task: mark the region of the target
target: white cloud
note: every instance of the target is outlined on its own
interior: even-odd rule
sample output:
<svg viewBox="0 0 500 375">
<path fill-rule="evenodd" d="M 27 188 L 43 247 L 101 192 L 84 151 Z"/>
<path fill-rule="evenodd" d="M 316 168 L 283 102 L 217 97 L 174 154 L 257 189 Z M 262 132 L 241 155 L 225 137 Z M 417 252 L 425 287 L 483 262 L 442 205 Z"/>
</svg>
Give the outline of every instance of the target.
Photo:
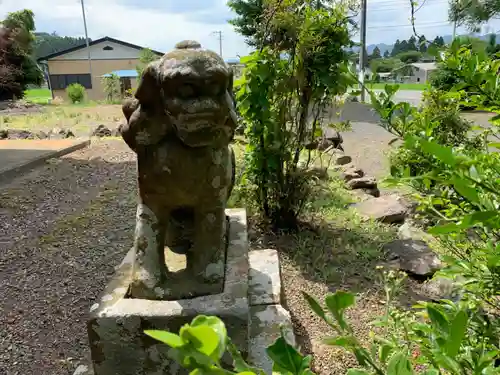
<svg viewBox="0 0 500 375">
<path fill-rule="evenodd" d="M 125 6 L 118 0 L 86 0 L 85 4 L 88 32 L 90 38 L 95 39 L 105 36 L 109 36 L 132 43 L 162 51 L 168 51 L 178 42 L 185 39 L 193 39 L 199 41 L 204 47 L 219 51 L 218 38 L 210 33 L 220 29 L 223 33 L 223 54 L 225 58 L 235 57 L 237 53 L 243 55 L 247 54 L 248 48 L 245 44 L 243 38 L 235 33 L 232 27 L 225 22 L 220 24 L 206 23 L 200 20 L 190 20 L 190 13 L 173 13 L 161 8 L 142 8 L 134 6 Z M 23 0 L 21 8 L 18 0 L 4 0 L 0 5 L 0 20 L 9 12 L 27 8 L 34 11 L 36 19 L 37 31 L 51 32 L 56 31 L 59 35 L 78 36 L 84 36 L 81 5 L 79 0 Z M 225 0 L 219 0 L 222 10 L 225 10 Z M 213 11 L 220 11 L 219 7 Z"/>
<path fill-rule="evenodd" d="M 95 39 L 106 35 L 132 43 L 162 51 L 168 51 L 179 41 L 185 39 L 197 39 L 204 47 L 219 51 L 218 37 L 210 34 L 217 29 L 223 31 L 223 56 L 229 58 L 247 54 L 250 50 L 245 44 L 243 38 L 234 32 L 234 28 L 225 22 L 231 16 L 225 4 L 227 0 L 212 0 L 209 8 L 207 0 L 85 0 L 89 38 Z M 0 20 L 9 12 L 27 8 L 35 11 L 37 31 L 56 32 L 60 35 L 77 36 L 84 36 L 80 0 L 0 0 Z M 413 33 L 410 21 L 410 0 L 368 0 L 367 33 L 367 44 L 382 43 L 392 44 L 397 39 L 408 39 Z M 447 22 L 447 0 L 428 0 L 416 15 L 417 32 L 424 34 L 429 38 L 433 38 L 437 35 L 451 35 L 453 26 Z M 500 29 L 500 21 L 491 22 L 493 32 Z M 465 30 L 458 29 L 459 34 Z"/>
</svg>

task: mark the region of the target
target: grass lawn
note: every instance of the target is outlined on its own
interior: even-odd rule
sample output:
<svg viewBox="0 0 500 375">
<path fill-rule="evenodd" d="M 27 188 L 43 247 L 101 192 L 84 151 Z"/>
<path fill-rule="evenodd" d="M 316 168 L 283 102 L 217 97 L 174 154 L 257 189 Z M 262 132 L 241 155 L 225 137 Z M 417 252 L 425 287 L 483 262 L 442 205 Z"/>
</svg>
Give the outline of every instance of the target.
<svg viewBox="0 0 500 375">
<path fill-rule="evenodd" d="M 77 136 L 87 136 L 92 128 L 102 124 L 113 130 L 124 118 L 121 109 L 121 105 L 105 104 L 100 104 L 93 102 L 74 105 L 75 104 L 51 105 L 44 106 L 42 111 L 38 112 L 14 115 L 0 115 L 0 129 L 6 128 L 27 130 L 33 132 L 42 131 L 46 132 L 56 127 L 70 130 Z"/>
<path fill-rule="evenodd" d="M 429 87 L 429 85 L 427 84 L 413 83 L 399 83 L 399 89 L 402 90 L 409 90 L 422 91 Z M 369 89 L 384 89 L 384 88 L 387 83 L 372 83 L 367 85 Z"/>
<path fill-rule="evenodd" d="M 44 89 L 40 88 L 38 89 L 30 89 L 25 92 L 25 99 L 31 102 L 33 102 L 39 104 L 47 104 L 49 99 L 52 99 L 51 91 L 48 89 Z"/>
</svg>

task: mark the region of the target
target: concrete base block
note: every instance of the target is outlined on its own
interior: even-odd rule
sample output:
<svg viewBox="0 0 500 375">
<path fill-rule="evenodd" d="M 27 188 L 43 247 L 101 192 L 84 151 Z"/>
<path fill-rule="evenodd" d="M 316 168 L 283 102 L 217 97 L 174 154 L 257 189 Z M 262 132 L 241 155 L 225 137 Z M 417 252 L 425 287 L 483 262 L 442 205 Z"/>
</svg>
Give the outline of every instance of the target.
<svg viewBox="0 0 500 375">
<path fill-rule="evenodd" d="M 228 334 L 246 358 L 248 351 L 249 312 L 248 293 L 248 276 L 249 270 L 246 213 L 245 209 L 232 209 L 226 211 L 230 224 L 223 293 L 175 301 L 157 301 L 126 298 L 131 279 L 133 252 L 129 253 L 118 268 L 115 276 L 109 284 L 98 302 L 92 306 L 90 319 L 88 323 L 88 332 L 94 371 L 95 375 L 149 375 L 182 374 L 183 370 L 167 357 L 168 347 L 145 335 L 143 330 L 152 329 L 166 330 L 177 333 L 182 325 L 188 323 L 198 315 L 215 315 L 221 318 L 227 326 Z"/>
<path fill-rule="evenodd" d="M 289 344 L 296 346 L 295 338 L 290 315 L 288 311 L 278 304 L 272 305 L 266 305 L 252 306 L 250 310 L 250 321 L 248 361 L 253 365 L 264 370 L 266 374 L 272 374 L 273 363 L 267 355 L 266 348 L 274 343 L 281 335 L 281 326 L 285 334 L 285 338 Z"/>
</svg>

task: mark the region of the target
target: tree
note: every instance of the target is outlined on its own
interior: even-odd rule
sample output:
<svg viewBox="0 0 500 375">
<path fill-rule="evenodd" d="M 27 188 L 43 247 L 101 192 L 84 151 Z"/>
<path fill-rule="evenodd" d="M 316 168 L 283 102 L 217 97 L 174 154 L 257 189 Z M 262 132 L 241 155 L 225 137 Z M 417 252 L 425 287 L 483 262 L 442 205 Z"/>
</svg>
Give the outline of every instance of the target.
<svg viewBox="0 0 500 375">
<path fill-rule="evenodd" d="M 142 74 L 147 65 L 152 62 L 159 59 L 159 58 L 151 49 L 147 48 L 141 50 L 139 57 L 140 62 L 136 67 L 137 72 L 139 76 L 142 76 Z"/>
<path fill-rule="evenodd" d="M 408 64 L 410 63 L 414 63 L 418 61 L 419 61 L 422 56 L 422 53 L 418 51 L 408 51 L 397 55 L 396 58 L 397 58 L 404 63 Z"/>
<path fill-rule="evenodd" d="M 478 31 L 479 27 L 483 24 L 494 18 L 500 14 L 500 2 L 495 0 L 449 0 L 449 17 L 450 22 L 457 22 L 458 26 L 464 25 L 472 31 Z"/>
<path fill-rule="evenodd" d="M 488 38 L 488 43 L 486 49 L 487 52 L 490 56 L 499 52 L 500 52 L 500 45 L 498 44 L 497 43 L 496 38 L 496 34 L 490 34 Z"/>
<path fill-rule="evenodd" d="M 372 60 L 370 64 L 370 68 L 373 73 L 385 73 L 392 72 L 393 70 L 402 66 L 402 62 L 399 59 L 395 58 L 386 58 L 384 59 L 376 59 Z"/>
<path fill-rule="evenodd" d="M 410 50 L 409 47 L 408 41 L 404 40 L 402 42 L 401 40 L 400 47 L 400 51 L 398 52 L 406 52 Z"/>
<path fill-rule="evenodd" d="M 401 52 L 401 43 L 399 39 L 397 39 L 393 47 L 391 54 L 391 56 L 395 56 Z"/>
<path fill-rule="evenodd" d="M 389 58 L 390 56 L 389 50 L 386 50 L 383 55 L 384 58 Z"/>
<path fill-rule="evenodd" d="M 417 44 L 416 46 L 417 41 L 415 37 L 416 36 L 411 36 L 408 40 L 407 45 L 408 43 L 408 50 L 406 51 L 418 51 Z"/>
<path fill-rule="evenodd" d="M 256 46 L 260 44 L 262 37 L 263 36 L 259 34 L 260 24 L 265 9 L 264 0 L 229 0 L 227 4 L 238 16 L 234 19 L 230 20 L 229 23 L 235 27 L 236 31 L 245 37 L 246 43 L 250 46 Z"/>
<path fill-rule="evenodd" d="M 432 43 L 434 43 L 432 44 L 438 47 L 441 47 L 445 45 L 445 43 L 443 37 L 439 36 L 436 36 Z"/>
<path fill-rule="evenodd" d="M 5 20 L 1 22 L 0 33 L 0 100 L 4 100 L 18 98 L 22 98 L 27 87 L 29 84 L 40 85 L 43 81 L 43 73 L 32 57 L 35 25 L 33 11 L 25 9 L 17 12 L 13 12 L 8 14 Z"/>
<path fill-rule="evenodd" d="M 78 37 L 60 36 L 54 32 L 50 34 L 43 32 L 37 32 L 33 34 L 35 38 L 33 56 L 37 59 L 48 55 L 54 53 L 74 47 L 84 45 L 86 42 L 84 37 Z M 91 40 L 89 37 L 89 43 Z"/>
<path fill-rule="evenodd" d="M 427 43 L 426 45 L 427 40 L 424 35 L 420 35 L 418 41 L 418 43 L 417 50 L 421 52 L 422 53 L 426 53 L 427 51 Z"/>
<path fill-rule="evenodd" d="M 372 52 L 371 57 L 371 59 L 377 59 L 381 58 L 381 54 L 380 50 L 377 45 Z"/>
</svg>

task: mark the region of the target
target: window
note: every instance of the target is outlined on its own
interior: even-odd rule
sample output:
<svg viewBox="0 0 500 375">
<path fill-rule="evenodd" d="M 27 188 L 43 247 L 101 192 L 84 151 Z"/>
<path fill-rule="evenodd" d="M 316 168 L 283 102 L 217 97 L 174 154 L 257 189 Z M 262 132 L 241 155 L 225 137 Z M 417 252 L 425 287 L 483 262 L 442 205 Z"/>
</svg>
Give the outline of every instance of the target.
<svg viewBox="0 0 500 375">
<path fill-rule="evenodd" d="M 50 74 L 50 81 L 52 89 L 57 90 L 66 89 L 67 86 L 74 83 L 79 83 L 87 89 L 91 89 L 92 87 L 91 77 L 90 74 Z"/>
<path fill-rule="evenodd" d="M 104 49 L 102 50 L 109 51 L 113 50 L 113 47 L 110 46 L 106 46 L 102 48 Z"/>
</svg>

